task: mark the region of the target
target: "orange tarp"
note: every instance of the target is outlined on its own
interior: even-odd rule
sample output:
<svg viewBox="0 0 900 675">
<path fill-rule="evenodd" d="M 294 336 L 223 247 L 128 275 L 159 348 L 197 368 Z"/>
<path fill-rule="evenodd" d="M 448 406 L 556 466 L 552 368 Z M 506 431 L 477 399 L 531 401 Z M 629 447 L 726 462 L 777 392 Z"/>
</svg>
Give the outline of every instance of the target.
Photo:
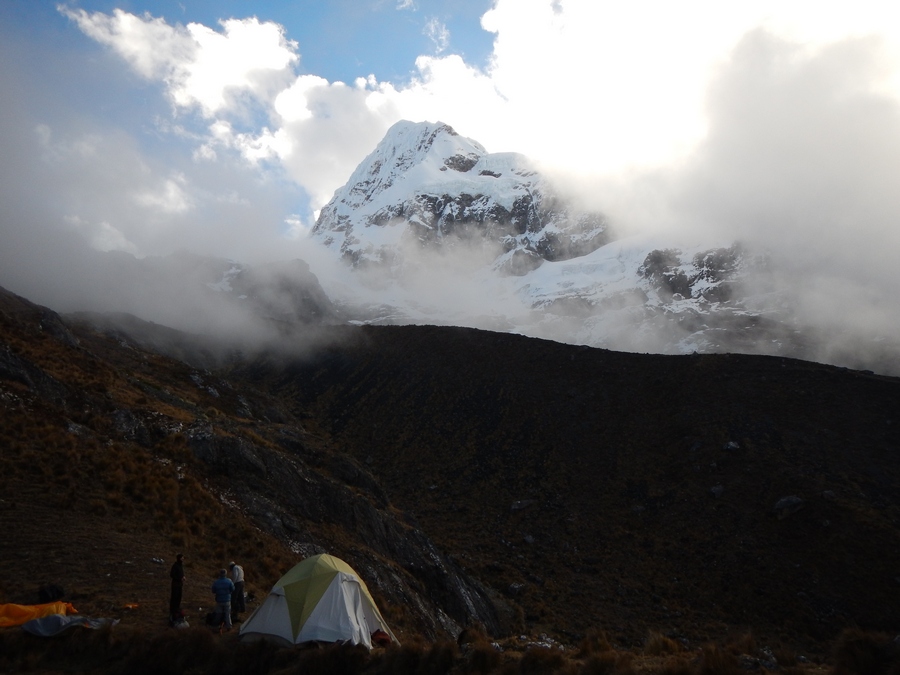
<svg viewBox="0 0 900 675">
<path fill-rule="evenodd" d="M 0 604 L 0 627 L 19 626 L 31 620 L 55 614 L 78 614 L 77 610 L 69 603 L 59 601 L 49 603 L 34 605 Z"/>
</svg>

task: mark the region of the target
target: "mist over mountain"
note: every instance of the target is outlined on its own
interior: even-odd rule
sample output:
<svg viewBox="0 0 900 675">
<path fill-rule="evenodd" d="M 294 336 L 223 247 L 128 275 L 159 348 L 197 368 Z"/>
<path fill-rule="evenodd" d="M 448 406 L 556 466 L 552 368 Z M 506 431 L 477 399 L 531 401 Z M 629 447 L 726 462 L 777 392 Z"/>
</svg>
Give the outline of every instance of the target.
<svg viewBox="0 0 900 675">
<path fill-rule="evenodd" d="M 380 79 L 336 80 L 296 71 L 302 51 L 272 17 L 236 19 L 228 30 L 202 18 L 196 29 L 217 39 L 243 66 L 204 82 L 224 62 L 168 18 L 124 10 L 108 14 L 59 6 L 43 10 L 78 49 L 60 58 L 91 81 L 78 84 L 56 69 L 36 70 L 41 52 L 61 45 L 12 28 L 25 14 L 11 11 L 0 79 L 6 92 L 0 130 L 5 151 L 0 192 L 0 284 L 57 310 L 119 312 L 193 332 L 255 336 L 273 313 L 207 287 L 227 282 L 228 265 L 198 285 L 172 265 L 165 284 L 149 283 L 138 262 L 185 251 L 261 271 L 273 261 L 303 260 L 343 321 L 475 326 L 615 349 L 662 353 L 741 352 L 783 355 L 896 373 L 900 319 L 896 297 L 900 210 L 900 113 L 893 22 L 881 20 L 882 2 L 853 14 L 759 6 L 732 23 L 724 9 L 696 26 L 685 12 L 658 8 L 681 31 L 650 34 L 605 5 L 537 3 L 527 9 L 504 3 L 483 15 L 497 38 L 490 68 L 482 72 L 457 53 L 422 60 L 404 85 Z M 228 32 L 242 25 L 272 49 L 251 50 Z M 527 36 L 540 33 L 555 48 L 537 59 Z M 773 19 L 784 11 L 814 31 L 797 33 Z M 686 34 L 699 49 L 686 55 L 676 48 Z M 105 95 L 132 104 L 104 109 Z M 114 124 L 102 110 L 122 114 Z M 268 66 L 260 55 L 279 55 Z"/>
<path fill-rule="evenodd" d="M 884 324 L 850 323 L 826 329 L 809 311 L 807 290 L 782 251 L 752 238 L 725 238 L 710 231 L 661 227 L 634 234 L 597 210 L 585 207 L 584 186 L 567 185 L 565 179 L 543 175 L 520 154 L 489 154 L 475 141 L 461 137 L 446 124 L 398 122 L 320 213 L 311 236 L 348 265 L 348 275 L 327 288 L 349 318 L 368 323 L 424 323 L 470 326 L 521 333 L 565 342 L 624 350 L 661 353 L 732 352 L 784 355 L 888 372 L 900 372 L 900 343 Z M 835 287 L 830 298 L 836 303 L 852 302 Z"/>
<path fill-rule="evenodd" d="M 317 328 L 345 321 L 305 262 L 298 259 L 255 265 L 181 251 L 170 255 L 139 258 L 127 253 L 90 251 L 74 243 L 60 268 L 44 262 L 46 273 L 41 284 L 25 283 L 23 287 L 59 311 L 92 316 L 92 320 L 109 327 L 118 326 L 132 339 L 163 349 L 167 336 L 174 330 L 202 337 L 208 350 L 205 358 L 222 358 L 229 350 L 244 349 L 252 351 L 289 343 L 294 351 L 314 342 Z"/>
<path fill-rule="evenodd" d="M 660 226 L 636 230 L 620 213 L 622 195 L 612 198 L 607 185 L 597 183 L 597 194 L 587 200 L 588 187 L 571 177 L 546 173 L 516 153 L 489 153 L 476 141 L 463 137 L 445 123 L 397 122 L 322 210 L 302 249 L 302 258 L 279 262 L 225 259 L 190 253 L 137 257 L 128 252 L 90 250 L 73 233 L 38 244 L 39 229 L 18 231 L 3 254 L 5 275 L 13 289 L 61 311 L 126 313 L 163 326 L 202 335 L 229 347 L 254 350 L 274 344 L 296 350 L 315 340 L 313 327 L 342 323 L 455 325 L 522 334 L 564 342 L 626 351 L 672 354 L 729 352 L 780 355 L 887 373 L 900 373 L 900 346 L 878 267 L 850 269 L 823 255 L 818 266 L 813 258 L 792 254 L 796 246 L 734 229 L 730 238 L 717 230 L 673 225 L 659 213 Z M 879 278 L 864 290 L 854 279 L 871 272 Z M 809 249 L 822 248 L 823 236 L 810 237 Z M 607 216 L 600 203 L 606 198 L 614 215 Z"/>
</svg>

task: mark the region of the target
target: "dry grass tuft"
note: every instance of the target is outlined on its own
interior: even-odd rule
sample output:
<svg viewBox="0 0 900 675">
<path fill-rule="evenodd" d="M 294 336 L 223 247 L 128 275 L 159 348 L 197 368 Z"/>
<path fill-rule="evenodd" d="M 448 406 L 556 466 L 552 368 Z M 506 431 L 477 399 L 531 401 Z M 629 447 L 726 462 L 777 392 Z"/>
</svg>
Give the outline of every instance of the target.
<svg viewBox="0 0 900 675">
<path fill-rule="evenodd" d="M 233 633 L 221 636 L 204 627 L 156 632 L 137 625 L 120 625 L 95 631 L 74 629 L 51 640 L 38 638 L 17 630 L 0 631 L 0 672 L 89 672 L 103 674 L 183 673 L 235 675 L 244 673 L 284 675 L 288 673 L 366 675 L 641 675 L 743 675 L 737 656 L 725 647 L 711 644 L 704 647 L 699 655 L 683 653 L 663 659 L 654 656 L 609 650 L 589 655 L 586 659 L 563 649 L 538 647 L 501 652 L 484 639 L 465 643 L 462 649 L 450 641 L 431 643 L 420 638 L 383 650 L 368 651 L 361 646 L 335 645 L 300 648 L 283 647 L 264 641 L 240 643 Z M 897 649 L 888 636 L 846 630 L 836 649 L 837 664 L 833 675 L 899 675 Z M 780 670 L 786 675 L 822 675 L 822 668 L 794 666 Z"/>
<path fill-rule="evenodd" d="M 133 650 L 123 664 L 123 671 L 138 675 L 142 673 L 183 673 L 188 671 L 204 669 L 208 672 L 216 670 L 222 672 L 230 659 L 220 640 L 207 629 L 198 627 L 163 633 L 151 640 L 138 642 L 138 648 Z"/>
<path fill-rule="evenodd" d="M 857 628 L 848 628 L 841 633 L 834 648 L 834 675 L 900 675 L 900 643 L 884 633 L 867 632 Z"/>
<path fill-rule="evenodd" d="M 723 648 L 717 645 L 707 645 L 702 648 L 700 660 L 695 671 L 696 675 L 740 675 L 742 672 L 739 662 L 735 655 L 728 649 Z"/>
<path fill-rule="evenodd" d="M 554 673 L 561 673 L 571 665 L 563 652 L 556 648 L 538 647 L 532 647 L 526 651 L 519 663 L 519 672 L 523 675 L 540 675 Z"/>
<path fill-rule="evenodd" d="M 670 655 L 679 653 L 682 649 L 681 645 L 674 640 L 656 631 L 651 631 L 645 641 L 643 650 L 644 654 L 656 656 Z"/>
<path fill-rule="evenodd" d="M 479 626 L 468 626 L 461 631 L 457 638 L 457 644 L 461 647 L 465 645 L 476 645 L 490 642 L 489 641 L 483 626 L 477 625 Z"/>
<path fill-rule="evenodd" d="M 421 667 L 421 672 L 426 673 L 447 673 L 451 671 L 458 657 L 458 649 L 455 643 L 442 641 L 431 646 L 425 653 Z"/>
<path fill-rule="evenodd" d="M 393 646 L 373 657 L 372 662 L 365 672 L 381 675 L 423 675 L 427 673 L 433 673 L 439 675 L 450 672 L 456 661 L 457 650 L 455 644 L 442 642 L 423 649 L 417 646 L 404 645 L 399 647 Z"/>
<path fill-rule="evenodd" d="M 467 655 L 462 672 L 484 675 L 495 672 L 500 664 L 501 660 L 501 653 L 488 642 L 475 643 Z"/>
<path fill-rule="evenodd" d="M 602 629 L 591 628 L 582 639 L 579 646 L 579 656 L 582 658 L 611 651 L 613 648 L 606 634 Z"/>
<path fill-rule="evenodd" d="M 286 666 L 280 670 L 285 673 L 302 673 L 310 675 L 328 675 L 339 673 L 350 675 L 355 675 L 365 671 L 370 658 L 369 653 L 365 647 L 349 645 L 331 645 L 323 647 L 299 650 L 291 650 L 283 655 Z M 263 664 L 257 663 L 248 664 L 257 668 Z M 260 672 L 259 670 L 251 669 L 243 672 Z"/>
<path fill-rule="evenodd" d="M 584 663 L 581 672 L 585 675 L 629 675 L 633 672 L 632 659 L 629 655 L 621 654 L 615 651 L 610 650 L 605 652 L 591 655 Z"/>
<path fill-rule="evenodd" d="M 756 640 L 751 632 L 744 632 L 730 635 L 726 638 L 725 647 L 730 653 L 735 655 L 748 654 L 753 654 L 757 651 L 758 647 Z"/>
<path fill-rule="evenodd" d="M 791 648 L 780 645 L 772 651 L 777 663 L 783 667 L 793 667 L 798 666 L 798 661 L 796 653 Z"/>
<path fill-rule="evenodd" d="M 694 675 L 694 669 L 690 661 L 683 657 L 672 657 L 665 661 L 658 671 L 658 675 Z"/>
</svg>

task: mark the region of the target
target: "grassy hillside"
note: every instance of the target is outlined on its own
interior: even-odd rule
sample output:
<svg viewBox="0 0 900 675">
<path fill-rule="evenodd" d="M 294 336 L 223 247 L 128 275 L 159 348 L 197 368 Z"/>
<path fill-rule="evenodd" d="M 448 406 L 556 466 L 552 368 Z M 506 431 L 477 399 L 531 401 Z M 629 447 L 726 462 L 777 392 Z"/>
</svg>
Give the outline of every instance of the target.
<svg viewBox="0 0 900 675">
<path fill-rule="evenodd" d="M 231 559 L 240 559 L 248 569 L 249 585 L 256 593 L 268 589 L 268 581 L 291 562 L 290 551 L 228 504 L 222 491 L 188 449 L 183 430 L 198 420 L 218 420 L 234 408 L 234 397 L 215 396 L 193 384 L 188 366 L 157 355 L 138 351 L 86 331 L 72 332 L 52 313 L 3 294 L 0 317 L 0 435 L 4 444 L 0 465 L 3 481 L 0 515 L 5 554 L 0 559 L 0 595 L 5 602 L 35 603 L 39 586 L 55 582 L 68 591 L 67 598 L 86 615 L 118 617 L 128 624 L 165 625 L 168 596 L 168 568 L 178 550 L 186 553 L 185 605 L 194 615 L 210 606 L 209 586 L 216 571 Z M 134 438 L 135 418 L 156 420 L 147 438 Z M 253 433 L 237 419 L 234 433 Z M 126 604 L 138 604 L 138 609 L 125 610 Z"/>
<path fill-rule="evenodd" d="M 417 327 L 372 327 L 352 335 L 315 359 L 241 371 L 319 422 L 336 443 L 372 468 L 395 505 L 410 511 L 442 547 L 453 552 L 467 569 L 516 602 L 530 631 L 573 637 L 601 624 L 623 645 L 636 645 L 653 629 L 696 643 L 730 631 L 746 630 L 808 646 L 831 641 L 846 624 L 893 631 L 900 625 L 900 379 L 781 358 L 723 355 L 677 357 L 618 353 L 464 329 Z"/>
<path fill-rule="evenodd" d="M 303 357 L 232 358 L 228 368 L 206 372 L 145 349 L 108 325 L 102 333 L 0 290 L 0 527 L 5 536 L 0 563 L 0 602 L 36 603 L 40 586 L 56 582 L 82 614 L 120 620 L 113 630 L 70 632 L 52 640 L 29 637 L 17 628 L 0 629 L 0 671 L 185 672 L 538 672 L 708 675 L 761 667 L 798 675 L 838 668 L 842 674 L 885 671 L 898 621 L 898 380 L 789 360 L 731 356 L 667 357 L 619 354 L 478 331 L 422 327 L 335 330 L 332 346 Z M 217 636 L 200 625 L 213 600 L 208 588 L 217 570 L 233 558 L 244 564 L 255 607 L 278 577 L 306 554 L 326 549 L 360 569 L 403 647 L 366 654 L 347 648 L 304 652 L 238 644 L 235 634 Z M 177 632 L 167 627 L 168 568 L 178 550 L 186 553 L 185 608 L 193 629 Z M 491 631 L 470 615 L 461 596 L 473 602 L 500 627 Z M 774 510 L 784 496 L 800 497 L 799 509 Z M 839 635 L 849 625 L 868 631 Z"/>
</svg>

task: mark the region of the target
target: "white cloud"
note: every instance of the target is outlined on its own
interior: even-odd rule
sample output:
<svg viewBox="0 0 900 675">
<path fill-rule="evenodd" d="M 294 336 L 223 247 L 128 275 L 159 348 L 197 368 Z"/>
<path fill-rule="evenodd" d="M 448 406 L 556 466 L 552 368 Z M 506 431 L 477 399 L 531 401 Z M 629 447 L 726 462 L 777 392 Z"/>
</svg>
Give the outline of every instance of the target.
<svg viewBox="0 0 900 675">
<path fill-rule="evenodd" d="M 223 34 L 196 23 L 188 24 L 188 30 L 198 47 L 193 60 L 186 65 L 184 78 L 173 90 L 173 98 L 182 107 L 198 103 L 207 115 L 211 115 L 228 105 L 228 93 L 230 89 L 246 90 L 259 97 L 265 97 L 278 89 L 286 70 L 297 60 L 296 43 L 285 39 L 283 27 L 271 22 L 262 23 L 254 17 L 249 19 L 231 19 L 221 22 Z"/>
<path fill-rule="evenodd" d="M 431 40 L 434 45 L 435 52 L 439 54 L 446 50 L 449 45 L 450 39 L 450 34 L 445 24 L 436 18 L 431 18 L 426 24 L 422 32 Z"/>
<path fill-rule="evenodd" d="M 494 82 L 488 75 L 469 65 L 458 55 L 452 54 L 443 57 L 419 56 L 416 61 L 418 76 L 402 89 L 398 90 L 384 86 L 380 89 L 397 109 L 401 119 L 440 121 L 450 124 L 460 132 L 477 140 L 493 151 L 516 150 L 515 146 L 508 143 L 511 135 L 497 126 L 495 121 L 515 114 L 515 111 L 497 89 Z M 520 137 L 520 143 L 527 142 L 524 130 Z M 518 121 L 512 121 L 509 126 L 518 127 Z"/>
<path fill-rule="evenodd" d="M 797 267 L 821 268 L 829 263 L 853 267 L 854 275 L 879 268 L 878 275 L 890 273 L 894 262 L 883 252 L 900 249 L 900 195 L 895 188 L 895 177 L 900 171 L 900 98 L 885 94 L 884 81 L 891 61 L 883 40 L 871 37 L 847 39 L 813 49 L 761 30 L 747 34 L 714 78 L 708 94 L 709 132 L 678 175 L 676 209 L 696 222 L 706 222 L 709 228 L 730 230 L 734 235 L 762 240 L 775 250 L 789 251 Z"/>
<path fill-rule="evenodd" d="M 640 172 L 644 190 L 653 190 L 646 168 L 684 163 L 712 130 L 706 105 L 707 87 L 743 35 L 760 25 L 797 43 L 800 54 L 847 35 L 883 34 L 880 91 L 895 95 L 900 89 L 898 10 L 874 0 L 860 0 L 851 12 L 803 0 L 722 3 L 715 0 L 689 0 L 683 3 L 653 0 L 624 3 L 599 3 L 592 0 L 497 0 L 481 20 L 484 28 L 495 35 L 493 56 L 486 70 L 473 67 L 456 54 L 418 57 L 415 77 L 401 85 L 362 76 L 351 86 L 312 74 L 296 75 L 298 45 L 287 39 L 281 26 L 254 18 L 221 22 L 222 32 L 197 24 L 171 26 L 149 15 L 137 16 L 118 10 L 109 15 L 62 8 L 87 35 L 111 47 L 144 76 L 163 81 L 172 100 L 179 106 L 197 106 L 212 122 L 196 142 L 196 161 L 223 160 L 223 151 L 234 151 L 257 167 L 278 165 L 310 195 L 312 210 L 322 206 L 397 119 L 444 121 L 494 151 L 520 151 L 550 168 L 603 178 L 606 186 Z M 435 20 L 429 30 L 439 52 L 446 43 L 446 28 Z M 257 102 L 265 117 L 250 118 L 240 92 Z M 397 9 L 413 9 L 414 3 L 400 1 Z M 839 60 L 822 68 L 843 68 Z"/>
<path fill-rule="evenodd" d="M 752 251 L 767 251 L 768 269 L 747 285 L 766 293 L 777 290 L 780 300 L 804 331 L 819 361 L 841 362 L 875 336 L 895 336 L 900 328 L 896 297 L 896 253 L 900 248 L 900 198 L 895 177 L 900 174 L 900 99 L 884 84 L 893 71 L 891 49 L 885 40 L 874 37 L 855 37 L 814 46 L 758 30 L 748 33 L 715 71 L 706 100 L 708 132 L 682 162 L 607 182 L 597 179 L 579 186 L 602 195 L 599 202 L 613 205 L 614 223 L 637 222 L 643 229 L 668 230 L 669 237 L 709 242 L 713 237 L 741 241 Z"/>
<path fill-rule="evenodd" d="M 142 190 L 134 194 L 134 202 L 141 207 L 157 210 L 169 214 L 179 214 L 184 213 L 192 208 L 192 201 L 186 189 L 186 180 L 183 174 L 177 174 L 173 177 L 166 179 L 154 189 Z"/>
<path fill-rule="evenodd" d="M 17 264 L 26 276 L 30 269 L 47 271 L 52 266 L 67 267 L 76 247 L 61 242 L 77 236 L 96 251 L 122 251 L 142 256 L 165 254 L 181 248 L 249 261 L 286 254 L 281 223 L 285 214 L 296 208 L 300 193 L 290 184 L 263 177 L 251 166 L 234 161 L 235 148 L 218 143 L 216 151 L 205 145 L 194 151 L 166 152 L 164 162 L 148 153 L 129 135 L 113 129 L 82 128 L 70 121 L 53 126 L 43 122 L 34 125 L 33 110 L 29 115 L 7 116 L 0 120 L 0 135 L 9 151 L 3 164 L 3 235 L 7 243 L 18 226 L 15 236 L 33 239 L 37 258 L 46 261 L 36 267 Z M 218 151 L 222 161 L 212 162 L 195 157 Z M 32 134 L 21 134 L 23 126 L 32 130 Z M 230 141 L 235 136 L 228 131 L 223 132 Z M 5 257 L 1 266 L 11 267 Z"/>
<path fill-rule="evenodd" d="M 293 120 L 284 124 L 280 130 L 288 141 L 281 148 L 280 159 L 290 175 L 310 193 L 314 208 L 319 208 L 330 199 L 335 189 L 346 181 L 353 169 L 375 146 L 389 126 L 401 116 L 395 102 L 396 93 L 390 86 L 383 87 L 374 92 L 365 87 L 349 86 L 339 82 L 331 83 L 323 80 L 304 89 L 302 104 L 309 114 L 305 116 L 295 115 Z"/>
<path fill-rule="evenodd" d="M 64 218 L 65 223 L 74 230 L 81 234 L 91 248 L 100 252 L 119 251 L 135 254 L 139 253 L 138 248 L 126 238 L 123 233 L 106 221 L 98 223 L 90 223 L 76 215 L 69 215 Z"/>
<path fill-rule="evenodd" d="M 895 252 L 900 249 L 900 194 L 895 187 L 900 168 L 900 8 L 880 0 L 857 0 L 852 6 L 803 0 L 597 2 L 593 0 L 496 0 L 482 23 L 495 36 L 491 62 L 481 69 L 448 50 L 417 58 L 412 79 L 388 83 L 366 73 L 347 84 L 299 72 L 299 48 L 276 23 L 235 18 L 211 26 L 173 24 L 151 16 L 60 8 L 80 29 L 142 77 L 160 85 L 172 107 L 151 119 L 111 125 L 108 116 L 91 120 L 77 97 L 62 99 L 22 65 L 46 57 L 44 45 L 23 57 L 12 40 L 0 44 L 0 90 L 7 92 L 0 124 L 2 147 L 0 281 L 15 279 L 22 290 L 41 289 L 38 299 L 67 296 L 67 307 L 78 308 L 73 269 L 92 271 L 91 256 L 72 264 L 79 239 L 100 250 L 155 255 L 182 248 L 248 262 L 297 256 L 319 264 L 303 245 L 314 215 L 397 119 L 443 121 L 495 151 L 521 151 L 556 170 L 567 169 L 570 187 L 607 212 L 620 232 L 629 226 L 736 236 L 769 247 L 778 263 L 778 286 L 794 291 L 798 316 L 822 326 L 855 324 L 897 334 Z M 399 0 L 397 10 L 416 10 L 415 2 Z M 478 298 L 457 293 L 467 310 Z M 434 36 L 441 45 L 442 26 L 436 22 Z"/>
<path fill-rule="evenodd" d="M 290 239 L 299 239 L 308 235 L 311 229 L 311 224 L 307 222 L 298 214 L 290 214 L 284 221 L 286 228 L 286 236 Z"/>
<path fill-rule="evenodd" d="M 284 122 L 293 122 L 313 118 L 313 112 L 309 106 L 309 96 L 314 89 L 326 87 L 330 84 L 326 79 L 312 75 L 304 75 L 297 78 L 290 86 L 279 93 L 274 101 L 274 108 Z"/>
<path fill-rule="evenodd" d="M 84 10 L 70 8 L 64 5 L 58 5 L 58 10 L 76 23 L 84 33 L 98 42 L 110 47 L 124 59 L 140 74 L 149 79 L 161 79 L 171 82 L 184 77 L 183 67 L 196 58 L 197 45 L 187 30 L 180 26 L 171 26 L 162 18 L 155 18 L 146 13 L 143 18 L 116 8 L 110 16 L 100 12 L 90 13 Z"/>
<path fill-rule="evenodd" d="M 199 146 L 193 151 L 192 156 L 195 162 L 212 162 L 219 158 L 214 148 L 210 144 L 206 143 Z"/>
<path fill-rule="evenodd" d="M 761 25 L 811 46 L 849 34 L 891 31 L 896 45 L 898 36 L 897 9 L 866 0 L 849 12 L 839 6 L 795 0 L 721 3 L 710 0 L 690 0 L 686 2 L 643 1 L 627 3 L 601 3 L 584 0 L 561 1 L 556 12 L 551 3 L 540 0 L 499 0 L 483 18 L 483 27 L 496 33 L 493 58 L 489 73 L 493 84 L 510 104 L 506 128 L 492 134 L 506 145 L 519 138 L 518 149 L 554 166 L 585 171 L 617 171 L 626 166 L 665 163 L 691 149 L 705 134 L 704 94 L 710 77 L 744 33 Z M 491 137 L 479 139 L 486 144 L 495 145 Z"/>
<path fill-rule="evenodd" d="M 197 23 L 171 26 L 164 19 L 145 14 L 140 17 L 116 8 L 110 16 L 99 12 L 93 13 L 60 5 L 59 10 L 76 23 L 84 33 L 102 44 L 109 46 L 144 77 L 165 82 L 172 100 L 179 108 L 197 106 L 204 115 L 209 117 L 229 106 L 235 105 L 235 94 L 245 92 L 255 97 L 266 99 L 279 90 L 288 69 L 298 60 L 296 43 L 286 39 L 282 26 L 271 22 L 260 22 L 257 18 L 220 20 L 221 33 Z"/>
</svg>

